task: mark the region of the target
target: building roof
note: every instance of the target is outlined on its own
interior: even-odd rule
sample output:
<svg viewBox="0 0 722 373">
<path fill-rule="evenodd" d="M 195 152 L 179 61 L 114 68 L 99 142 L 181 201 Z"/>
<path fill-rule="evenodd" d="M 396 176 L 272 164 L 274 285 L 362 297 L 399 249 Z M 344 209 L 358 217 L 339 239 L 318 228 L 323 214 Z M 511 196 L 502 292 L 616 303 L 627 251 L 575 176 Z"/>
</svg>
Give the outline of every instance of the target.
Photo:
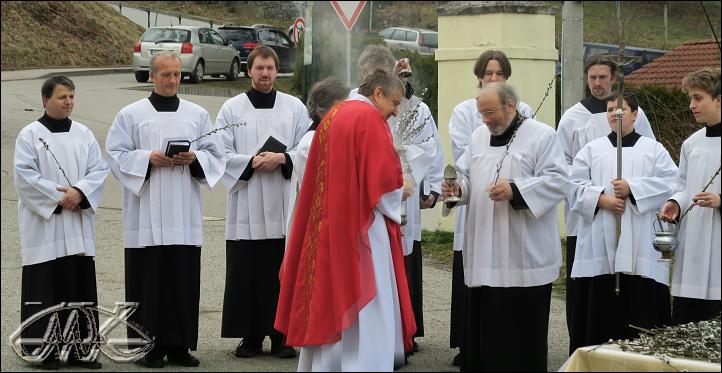
<svg viewBox="0 0 722 373">
<path fill-rule="evenodd" d="M 646 85 L 658 85 L 663 86 L 669 89 L 674 88 L 681 88 L 681 83 L 684 76 L 689 73 L 704 67 L 720 67 L 720 50 L 713 39 L 687 42 L 662 56 L 634 71 L 624 79 L 626 84 L 637 86 Z"/>
</svg>

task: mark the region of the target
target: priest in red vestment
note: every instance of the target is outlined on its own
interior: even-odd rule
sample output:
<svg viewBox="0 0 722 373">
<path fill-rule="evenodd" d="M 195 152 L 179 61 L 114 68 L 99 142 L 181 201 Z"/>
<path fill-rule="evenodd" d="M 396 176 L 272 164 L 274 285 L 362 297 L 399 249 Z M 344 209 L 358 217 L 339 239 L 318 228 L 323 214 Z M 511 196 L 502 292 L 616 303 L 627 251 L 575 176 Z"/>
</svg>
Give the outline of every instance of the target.
<svg viewBox="0 0 722 373">
<path fill-rule="evenodd" d="M 302 347 L 298 371 L 358 371 L 390 370 L 404 363 L 404 352 L 411 349 L 411 338 L 416 329 L 405 276 L 399 223 L 402 199 L 408 195 L 410 188 L 405 188 L 399 160 L 386 119 L 397 114 L 397 107 L 404 94 L 404 84 L 397 78 L 379 69 L 361 84 L 357 95 L 333 108 L 322 120 L 313 139 L 287 247 L 280 274 L 281 286 L 275 327 L 286 336 L 288 345 Z"/>
</svg>

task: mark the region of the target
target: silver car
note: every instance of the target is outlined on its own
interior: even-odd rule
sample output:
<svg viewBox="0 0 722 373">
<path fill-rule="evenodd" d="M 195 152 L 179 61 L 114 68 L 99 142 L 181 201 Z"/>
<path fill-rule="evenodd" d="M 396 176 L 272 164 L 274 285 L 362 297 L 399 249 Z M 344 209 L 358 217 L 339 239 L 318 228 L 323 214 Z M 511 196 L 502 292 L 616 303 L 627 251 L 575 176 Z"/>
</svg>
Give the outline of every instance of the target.
<svg viewBox="0 0 722 373">
<path fill-rule="evenodd" d="M 133 68 L 137 82 L 147 82 L 149 78 L 149 63 L 152 55 L 164 51 L 172 51 L 181 57 L 183 77 L 188 76 L 191 83 L 198 83 L 202 81 L 204 75 L 218 76 L 225 75 L 228 80 L 235 80 L 238 76 L 240 69 L 240 58 L 237 50 L 213 29 L 199 26 L 178 26 L 151 27 L 147 29 L 135 46 L 133 57 Z"/>
<path fill-rule="evenodd" d="M 406 27 L 393 27 L 382 30 L 379 34 L 385 41 L 389 48 L 401 50 L 406 50 L 425 55 L 433 55 L 438 46 L 438 32 L 431 30 Z"/>
</svg>

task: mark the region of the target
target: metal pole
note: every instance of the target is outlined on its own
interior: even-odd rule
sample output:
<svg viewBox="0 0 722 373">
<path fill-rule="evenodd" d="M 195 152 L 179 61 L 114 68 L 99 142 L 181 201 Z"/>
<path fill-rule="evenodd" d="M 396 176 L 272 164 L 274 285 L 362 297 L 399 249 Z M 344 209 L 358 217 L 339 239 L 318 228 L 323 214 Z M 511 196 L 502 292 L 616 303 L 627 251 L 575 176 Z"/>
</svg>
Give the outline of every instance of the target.
<svg viewBox="0 0 722 373">
<path fill-rule="evenodd" d="M 373 28 L 372 27 L 373 9 L 373 1 L 370 1 L 369 3 L 370 7 L 369 20 L 369 33 L 372 32 Z"/>
<path fill-rule="evenodd" d="M 622 137 L 623 91 L 623 65 L 619 69 L 620 83 L 619 93 L 617 101 L 617 109 L 616 113 L 617 121 L 617 179 L 622 179 Z M 619 41 L 620 39 L 619 51 L 620 55 L 623 55 L 624 51 L 622 24 L 621 11 L 621 5 L 619 1 L 617 1 L 617 14 L 619 25 Z M 616 217 L 616 248 L 618 251 L 619 242 L 621 234 L 621 215 L 617 214 Z M 620 273 L 615 270 L 615 294 L 620 296 L 621 290 L 621 282 Z"/>
<path fill-rule="evenodd" d="M 663 49 L 666 49 L 666 46 L 668 42 L 668 6 L 666 3 L 664 6 L 664 42 Z"/>
<path fill-rule="evenodd" d="M 584 83 L 583 68 L 584 64 L 583 57 L 583 2 L 579 1 L 564 1 L 562 12 L 562 31 L 561 54 L 561 107 L 562 113 L 584 98 Z"/>
<path fill-rule="evenodd" d="M 347 64 L 346 69 L 347 83 L 347 87 L 351 87 L 351 59 L 350 55 L 351 49 L 351 32 L 347 30 L 346 37 L 346 56 Z"/>
</svg>

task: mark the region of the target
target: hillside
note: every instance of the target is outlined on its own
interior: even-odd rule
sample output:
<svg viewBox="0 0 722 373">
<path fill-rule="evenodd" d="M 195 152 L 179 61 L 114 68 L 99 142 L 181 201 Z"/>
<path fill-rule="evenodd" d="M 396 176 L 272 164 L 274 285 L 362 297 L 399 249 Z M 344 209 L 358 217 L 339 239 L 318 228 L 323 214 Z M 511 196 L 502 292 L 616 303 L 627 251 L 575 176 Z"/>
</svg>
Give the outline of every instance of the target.
<svg viewBox="0 0 722 373">
<path fill-rule="evenodd" d="M 131 64 L 132 50 L 143 29 L 123 17 L 102 2 L 24 2 L 2 1 L 2 8 L 2 70 L 78 66 L 106 66 Z M 622 1 L 626 45 L 669 50 L 686 41 L 711 38 L 712 34 L 698 2 Z M 267 18 L 254 2 L 188 1 L 132 2 L 132 4 L 246 24 L 269 23 L 285 29 L 293 20 L 289 16 Z M 400 25 L 436 29 L 436 6 L 442 2 L 434 1 L 416 2 L 410 7 L 409 2 L 375 1 L 371 31 L 378 31 L 386 27 Z M 584 41 L 617 44 L 615 2 L 584 1 Z M 720 35 L 720 1 L 703 1 L 718 35 Z M 557 47 L 560 40 L 562 1 L 548 2 L 557 10 Z M 668 4 L 668 42 L 664 41 L 663 4 Z M 368 11 L 363 11 L 358 22 L 358 29 L 368 31 Z"/>
<path fill-rule="evenodd" d="M 38 68 L 132 65 L 132 54 L 134 45 L 144 30 L 120 15 L 108 6 L 99 2 L 25 2 L 3 1 L 1 5 L 2 17 L 1 28 L 2 46 L 1 69 L 5 70 Z"/>
</svg>

